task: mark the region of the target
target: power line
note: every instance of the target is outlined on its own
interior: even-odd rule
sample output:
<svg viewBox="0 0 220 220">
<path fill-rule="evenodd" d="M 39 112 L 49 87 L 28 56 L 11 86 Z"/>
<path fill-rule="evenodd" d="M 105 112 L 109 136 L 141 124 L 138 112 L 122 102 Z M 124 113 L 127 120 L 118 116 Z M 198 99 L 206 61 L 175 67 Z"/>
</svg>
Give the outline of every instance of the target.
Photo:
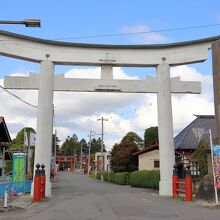
<svg viewBox="0 0 220 220">
<path fill-rule="evenodd" d="M 96 38 L 114 37 L 123 36 L 135 35 L 142 34 L 147 34 L 163 32 L 168 32 L 184 30 L 195 29 L 206 28 L 211 27 L 220 26 L 220 23 L 216 23 L 214 24 L 201 25 L 195 26 L 191 26 L 181 27 L 165 29 L 161 29 L 149 31 L 130 32 L 124 33 L 115 34 L 117 33 L 108 34 L 96 35 L 91 35 L 75 37 L 69 37 L 63 38 L 51 39 L 54 40 L 62 40 L 79 39 Z"/>
<path fill-rule="evenodd" d="M 8 94 L 14 97 L 20 101 L 26 104 L 27 105 L 32 106 L 30 107 L 38 108 L 38 107 L 26 101 L 15 94 L 11 92 L 2 86 L 0 84 L 0 88 L 7 92 Z"/>
<path fill-rule="evenodd" d="M 92 35 L 73 37 L 54 38 L 52 39 L 50 40 L 63 40 L 80 39 L 98 38 L 112 37 L 127 36 L 131 35 L 148 34 L 154 33 L 167 32 L 177 31 L 193 29 L 209 28 L 211 27 L 220 26 L 220 23 L 214 23 L 212 24 L 201 25 L 191 26 L 179 27 L 173 28 L 161 29 L 149 31 L 139 31 L 135 32 L 119 33 L 106 34 L 96 35 Z M 0 41 L 15 41 L 13 40 L 8 40 L 0 39 Z"/>
<path fill-rule="evenodd" d="M 39 108 L 37 106 L 30 103 L 21 98 L 15 94 L 11 92 L 2 86 L 0 84 L 0 88 L 5 91 L 10 95 L 22 102 L 27 105 L 35 108 Z M 54 107 L 54 109 L 62 110 L 70 112 L 74 114 L 85 116 L 89 117 L 89 115 L 81 114 L 82 113 L 73 112 L 69 110 L 61 108 Z M 173 124 L 173 126 L 175 126 L 189 123 L 191 122 L 185 122 L 181 123 Z M 54 124 L 56 128 L 55 119 L 56 121 L 55 116 L 55 110 L 53 113 Z M 132 112 L 132 110 L 127 112 L 125 113 Z M 123 113 L 121 113 L 120 116 L 123 116 Z M 121 131 L 122 132 L 121 128 L 119 126 L 119 128 Z M 134 112 L 136 112 L 136 109 L 134 109 Z M 99 115 L 94 115 L 97 116 Z"/>
</svg>

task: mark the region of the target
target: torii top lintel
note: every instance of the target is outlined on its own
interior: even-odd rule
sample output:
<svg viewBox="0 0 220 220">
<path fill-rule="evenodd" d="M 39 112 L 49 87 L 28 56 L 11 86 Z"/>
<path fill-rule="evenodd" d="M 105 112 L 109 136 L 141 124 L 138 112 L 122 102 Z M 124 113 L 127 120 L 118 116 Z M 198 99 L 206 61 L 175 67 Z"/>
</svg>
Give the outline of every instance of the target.
<svg viewBox="0 0 220 220">
<path fill-rule="evenodd" d="M 40 62 L 48 59 L 56 64 L 71 65 L 86 65 L 97 66 L 106 64 L 110 64 L 114 66 L 156 66 L 161 63 L 164 57 L 169 65 L 178 65 L 199 62 L 206 60 L 208 55 L 208 50 L 211 49 L 212 42 L 220 39 L 220 36 L 211 37 L 209 38 L 191 41 L 168 44 L 140 45 L 112 45 L 90 44 L 73 43 L 47 40 L 22 35 L 0 30 L 0 55 L 36 62 Z"/>
</svg>

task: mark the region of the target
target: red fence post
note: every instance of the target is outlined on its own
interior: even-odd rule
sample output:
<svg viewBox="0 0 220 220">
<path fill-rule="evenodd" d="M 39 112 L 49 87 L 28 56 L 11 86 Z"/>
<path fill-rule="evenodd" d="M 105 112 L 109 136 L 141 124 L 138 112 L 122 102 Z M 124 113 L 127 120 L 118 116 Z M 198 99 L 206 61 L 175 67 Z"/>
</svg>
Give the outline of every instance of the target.
<svg viewBox="0 0 220 220">
<path fill-rule="evenodd" d="M 190 166 L 187 166 L 186 177 L 185 176 L 186 190 L 186 200 L 187 202 L 191 202 L 192 200 L 192 178 L 190 168 Z"/>
<path fill-rule="evenodd" d="M 176 165 L 174 165 L 173 175 L 172 179 L 173 191 L 173 198 L 176 198 L 178 194 L 177 190 L 178 188 L 178 183 L 177 185 L 178 179 L 178 170 Z"/>
<path fill-rule="evenodd" d="M 41 168 L 42 168 L 40 177 L 41 181 L 41 198 L 45 198 L 45 192 L 46 182 L 45 169 L 44 171 L 45 165 L 43 164 L 42 163 Z"/>
<path fill-rule="evenodd" d="M 40 170 L 40 164 L 37 164 L 36 167 L 37 169 L 35 170 L 34 183 L 34 202 L 40 202 L 41 200 L 41 185 Z"/>
</svg>

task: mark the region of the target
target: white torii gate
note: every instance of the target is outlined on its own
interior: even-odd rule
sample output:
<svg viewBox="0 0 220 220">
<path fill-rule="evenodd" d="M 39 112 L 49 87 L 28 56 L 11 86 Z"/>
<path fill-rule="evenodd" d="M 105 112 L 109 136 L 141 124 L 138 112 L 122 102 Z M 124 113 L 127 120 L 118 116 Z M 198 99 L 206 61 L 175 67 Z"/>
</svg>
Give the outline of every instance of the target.
<svg viewBox="0 0 220 220">
<path fill-rule="evenodd" d="M 182 82 L 179 77 L 170 78 L 170 66 L 199 62 L 206 60 L 213 41 L 219 39 L 219 37 L 208 38 L 201 40 L 180 43 L 161 45 L 108 45 L 82 44 L 51 41 L 0 31 L 0 54 L 2 55 L 35 62 L 40 63 L 40 74 L 30 74 L 29 77 L 5 77 L 4 84 L 6 89 L 32 89 L 39 90 L 38 97 L 37 130 L 37 135 L 35 153 L 35 163 L 44 163 L 46 166 L 46 196 L 51 196 L 50 170 L 51 148 L 52 143 L 53 109 L 53 91 L 101 92 L 134 93 L 157 93 L 158 103 L 158 114 L 160 167 L 160 184 L 159 191 L 160 195 L 172 195 L 172 172 L 175 161 L 174 148 L 172 111 L 171 100 L 171 93 L 200 93 L 201 87 L 200 82 Z M 69 65 L 78 65 L 101 66 L 101 79 L 79 79 L 65 78 L 63 74 L 54 76 L 54 68 L 56 64 Z M 112 67 L 116 66 L 157 67 L 157 78 L 149 77 L 144 80 L 117 80 L 113 79 Z"/>
</svg>

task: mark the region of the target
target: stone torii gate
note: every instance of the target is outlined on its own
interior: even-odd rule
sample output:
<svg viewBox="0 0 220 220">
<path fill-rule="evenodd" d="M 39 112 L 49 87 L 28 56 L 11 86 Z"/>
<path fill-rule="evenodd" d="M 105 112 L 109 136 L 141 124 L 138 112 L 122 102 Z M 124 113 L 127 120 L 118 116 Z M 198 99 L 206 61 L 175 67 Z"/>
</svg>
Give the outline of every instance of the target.
<svg viewBox="0 0 220 220">
<path fill-rule="evenodd" d="M 32 89 L 39 90 L 38 97 L 37 130 L 37 135 L 35 153 L 35 163 L 44 163 L 46 166 L 46 195 L 51 196 L 50 169 L 51 147 L 52 143 L 53 109 L 53 91 L 101 92 L 134 93 L 157 93 L 158 103 L 158 113 L 160 168 L 160 187 L 159 191 L 160 195 L 172 195 L 172 172 L 175 161 L 174 148 L 172 111 L 171 100 L 171 93 L 200 93 L 201 87 L 200 82 L 186 82 L 180 81 L 180 77 L 170 78 L 170 66 L 180 65 L 205 61 L 208 56 L 208 51 L 211 47 L 213 42 L 219 39 L 220 37 L 216 37 L 193 41 L 172 44 L 160 45 L 108 45 L 86 44 L 59 42 L 40 39 L 2 31 L 0 31 L 0 54 L 4 56 L 40 63 L 40 74 L 30 74 L 29 77 L 5 77 L 4 84 L 6 89 Z M 63 74 L 58 75 L 54 75 L 54 68 L 56 64 L 69 65 L 101 66 L 101 79 L 79 79 L 65 78 Z M 156 78 L 148 77 L 144 80 L 114 80 L 112 68 L 115 66 L 126 67 L 156 67 L 157 72 Z"/>
</svg>

